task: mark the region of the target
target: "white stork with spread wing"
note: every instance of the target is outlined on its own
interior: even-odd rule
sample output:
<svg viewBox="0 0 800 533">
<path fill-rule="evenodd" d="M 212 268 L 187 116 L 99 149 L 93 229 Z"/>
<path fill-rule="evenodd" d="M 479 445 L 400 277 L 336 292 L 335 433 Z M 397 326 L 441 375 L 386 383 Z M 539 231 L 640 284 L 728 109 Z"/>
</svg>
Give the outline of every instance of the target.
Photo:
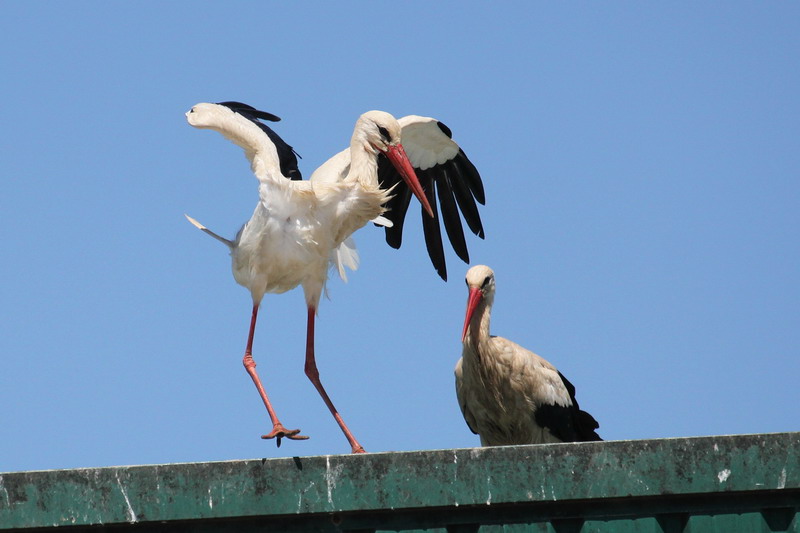
<svg viewBox="0 0 800 533">
<path fill-rule="evenodd" d="M 426 239 L 431 258 L 439 274 L 447 279 L 434 193 L 437 188 L 447 232 L 459 257 L 469 261 L 458 212 L 459 206 L 470 228 L 482 238 L 483 231 L 475 202 L 484 203 L 484 194 L 479 174 L 450 136 L 449 130 L 437 121 L 421 117 L 405 117 L 399 121 L 383 111 L 370 111 L 360 116 L 356 123 L 349 148 L 333 157 L 318 169 L 308 181 L 302 180 L 297 164 L 296 152 L 261 120 L 278 121 L 278 117 L 238 102 L 198 103 L 186 114 L 189 125 L 217 131 L 243 149 L 259 182 L 259 201 L 251 218 L 232 240 L 221 237 L 187 215 L 194 225 L 226 245 L 230 249 L 234 279 L 251 292 L 253 303 L 249 333 L 243 363 L 257 388 L 273 424 L 273 430 L 265 438 L 305 439 L 298 429 L 287 429 L 279 420 L 256 372 L 252 346 L 259 306 L 265 293 L 283 293 L 301 285 L 304 291 L 307 307 L 307 327 L 305 371 L 336 420 L 355 453 L 364 451 L 343 420 L 320 382 L 314 351 L 314 321 L 330 264 L 345 278 L 344 267 L 357 268 L 359 258 L 350 235 L 371 221 L 387 227 L 387 240 L 393 247 L 400 247 L 403 222 L 412 193 L 421 201 Z M 418 180 L 414 166 L 423 178 Z"/>
</svg>

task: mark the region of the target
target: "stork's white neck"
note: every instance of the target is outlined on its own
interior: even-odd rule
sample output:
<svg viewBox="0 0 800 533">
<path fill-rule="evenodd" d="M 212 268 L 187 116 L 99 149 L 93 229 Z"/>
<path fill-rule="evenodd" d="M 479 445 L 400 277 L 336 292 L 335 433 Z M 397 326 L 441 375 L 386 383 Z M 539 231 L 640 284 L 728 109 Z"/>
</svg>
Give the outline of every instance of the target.
<svg viewBox="0 0 800 533">
<path fill-rule="evenodd" d="M 378 152 L 367 140 L 361 128 L 356 127 L 351 140 L 350 147 L 350 168 L 346 180 L 357 180 L 365 189 L 378 189 Z"/>
<path fill-rule="evenodd" d="M 482 342 L 484 342 L 490 338 L 490 328 L 491 310 L 493 294 L 481 300 L 471 318 L 468 328 L 467 335 L 464 342 L 471 347 L 476 347 Z"/>
</svg>

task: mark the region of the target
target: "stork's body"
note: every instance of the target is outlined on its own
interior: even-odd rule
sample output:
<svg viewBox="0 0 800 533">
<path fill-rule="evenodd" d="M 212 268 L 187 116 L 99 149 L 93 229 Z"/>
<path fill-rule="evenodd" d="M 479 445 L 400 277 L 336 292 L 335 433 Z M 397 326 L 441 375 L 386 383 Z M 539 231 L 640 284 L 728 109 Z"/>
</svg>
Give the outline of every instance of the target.
<svg viewBox="0 0 800 533">
<path fill-rule="evenodd" d="M 308 306 L 317 308 L 331 261 L 340 269 L 348 262 L 339 256 L 340 248 L 351 234 L 382 214 L 390 194 L 378 187 L 376 171 L 370 169 L 369 161 L 363 161 L 361 166 L 353 165 L 345 180 L 322 183 L 289 180 L 280 175 L 263 180 L 259 187 L 260 200 L 250 220 L 243 226 L 232 248 L 232 267 L 235 280 L 252 291 L 256 302 L 266 293 L 283 293 L 302 284 Z M 357 153 L 364 159 L 370 159 L 363 149 Z"/>
<path fill-rule="evenodd" d="M 314 179 L 302 182 L 293 149 L 258 119 L 279 120 L 274 116 L 237 102 L 226 102 L 221 104 L 197 104 L 187 114 L 188 122 L 195 127 L 213 129 L 244 149 L 259 183 L 259 201 L 251 218 L 232 241 L 221 237 L 187 216 L 193 224 L 230 247 L 234 279 L 251 292 L 253 304 L 249 334 L 243 363 L 254 382 L 272 420 L 273 430 L 262 438 L 278 438 L 305 439 L 296 429 L 287 430 L 278 419 L 255 369 L 252 346 L 259 307 L 265 293 L 283 293 L 302 284 L 308 309 L 305 372 L 320 394 L 347 438 L 354 453 L 364 451 L 344 422 L 320 382 L 314 352 L 314 322 L 321 295 L 326 283 L 329 266 L 335 266 L 345 279 L 344 267 L 357 268 L 358 256 L 350 235 L 370 221 L 390 226 L 394 223 L 382 216 L 393 191 L 416 195 L 428 215 L 433 217 L 434 213 L 400 142 L 401 126 L 390 114 L 378 111 L 365 112 L 357 121 L 346 157 L 346 166 L 326 164 L 329 171 L 315 173 Z M 382 186 L 378 176 L 379 154 L 383 154 L 398 176 L 392 188 Z M 344 160 L 340 153 L 336 161 Z"/>
<path fill-rule="evenodd" d="M 490 446 L 602 440 L 595 431 L 599 426 L 592 416 L 578 407 L 574 387 L 554 366 L 540 356 L 505 338 L 489 335 L 490 318 L 495 289 L 494 274 L 487 266 L 479 265 L 469 269 L 466 279 L 469 290 L 469 297 L 462 338 L 463 347 L 462 356 L 455 368 L 457 398 L 466 421 L 471 430 L 480 436 L 481 445 Z"/>
</svg>

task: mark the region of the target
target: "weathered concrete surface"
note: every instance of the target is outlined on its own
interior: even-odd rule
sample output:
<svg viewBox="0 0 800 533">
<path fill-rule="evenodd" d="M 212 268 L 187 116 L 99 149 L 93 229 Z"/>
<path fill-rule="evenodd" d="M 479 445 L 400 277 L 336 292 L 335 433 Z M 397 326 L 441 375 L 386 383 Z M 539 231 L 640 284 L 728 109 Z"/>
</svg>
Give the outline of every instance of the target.
<svg viewBox="0 0 800 533">
<path fill-rule="evenodd" d="M 593 517 L 599 521 L 609 514 L 636 518 L 637 508 L 654 517 L 663 531 L 684 529 L 687 513 L 725 510 L 778 509 L 757 519 L 793 527 L 800 502 L 800 433 L 770 434 L 504 447 L 272 459 L 7 473 L 0 475 L 0 530 L 69 526 L 126 525 L 173 524 L 177 531 L 189 521 L 212 520 L 208 524 L 195 522 L 191 529 L 218 529 L 227 523 L 283 523 L 286 529 L 311 530 L 308 520 L 323 518 L 319 531 L 356 527 L 375 528 L 374 520 L 397 527 L 416 521 L 417 527 L 441 527 L 474 522 L 563 518 L 561 530 L 570 530 Z M 577 514 L 582 522 L 569 525 Z"/>
</svg>

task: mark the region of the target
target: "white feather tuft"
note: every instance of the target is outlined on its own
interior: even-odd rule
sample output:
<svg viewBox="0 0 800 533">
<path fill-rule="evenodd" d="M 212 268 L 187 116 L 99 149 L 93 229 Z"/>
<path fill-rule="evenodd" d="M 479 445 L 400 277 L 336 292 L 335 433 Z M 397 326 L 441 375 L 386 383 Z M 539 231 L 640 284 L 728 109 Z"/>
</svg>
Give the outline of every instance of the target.
<svg viewBox="0 0 800 533">
<path fill-rule="evenodd" d="M 378 225 L 389 228 L 393 227 L 393 222 L 390 220 L 382 216 L 377 216 L 379 217 L 374 218 L 371 222 Z"/>
<path fill-rule="evenodd" d="M 342 280 L 347 282 L 345 267 L 349 268 L 354 271 L 358 269 L 359 263 L 359 257 L 355 243 L 352 238 L 348 238 L 332 251 L 331 262 L 335 265 Z"/>
<path fill-rule="evenodd" d="M 196 227 L 212 237 L 216 239 L 226 245 L 229 249 L 233 249 L 235 245 L 234 242 L 221 236 L 210 230 L 204 226 L 196 220 L 187 214 L 183 214 L 188 220 L 191 223 Z"/>
</svg>

